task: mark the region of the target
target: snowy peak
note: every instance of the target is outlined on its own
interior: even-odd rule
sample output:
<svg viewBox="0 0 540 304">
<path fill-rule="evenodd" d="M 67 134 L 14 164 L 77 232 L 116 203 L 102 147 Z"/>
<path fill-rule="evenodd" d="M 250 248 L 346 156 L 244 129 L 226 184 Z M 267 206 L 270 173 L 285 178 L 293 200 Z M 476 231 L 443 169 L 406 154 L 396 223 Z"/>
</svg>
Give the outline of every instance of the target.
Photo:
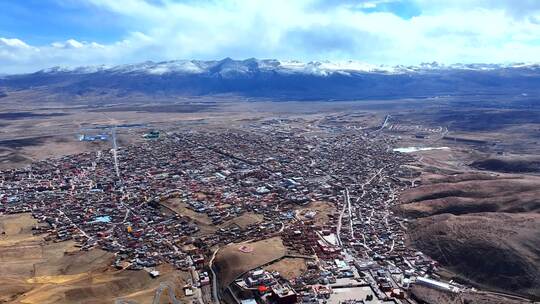
<svg viewBox="0 0 540 304">
<path fill-rule="evenodd" d="M 152 75 L 181 74 L 214 74 L 224 76 L 231 76 L 248 75 L 263 72 L 273 72 L 281 74 L 303 74 L 321 76 L 328 76 L 334 74 L 350 75 L 352 73 L 401 73 L 411 71 L 401 66 L 394 67 L 381 65 L 374 65 L 356 61 L 311 61 L 306 63 L 299 61 L 282 61 L 274 59 L 269 59 L 261 60 L 253 58 L 242 60 L 234 60 L 230 58 L 225 59 L 217 61 L 181 60 L 158 62 L 147 61 L 135 64 L 127 64 L 111 67 L 102 65 L 72 68 L 68 67 L 55 67 L 39 71 L 38 73 L 49 73 L 53 74 L 66 73 L 87 74 L 101 72 L 109 72 L 117 74 L 131 74 L 136 73 Z"/>
<path fill-rule="evenodd" d="M 104 65 L 72 68 L 68 67 L 55 67 L 39 71 L 38 73 L 48 73 L 52 74 L 65 73 L 86 74 L 104 72 L 108 72 L 116 74 L 136 74 L 159 75 L 177 74 L 192 75 L 218 75 L 224 77 L 247 76 L 263 72 L 283 74 L 300 74 L 320 76 L 361 74 L 362 73 L 387 74 L 400 74 L 436 71 L 462 70 L 485 71 L 501 69 L 536 69 L 540 68 L 539 64 L 531 63 L 497 64 L 458 64 L 446 65 L 435 62 L 421 64 L 417 66 L 407 66 L 399 65 L 395 66 L 370 64 L 358 61 L 312 61 L 308 62 L 279 60 L 272 59 L 260 60 L 253 58 L 242 60 L 236 60 L 229 58 L 217 61 L 181 60 L 158 62 L 149 61 L 141 63 L 120 65 L 111 67 Z"/>
<path fill-rule="evenodd" d="M 283 61 L 272 59 L 260 60 L 253 58 L 242 60 L 234 60 L 230 58 L 226 58 L 222 60 L 215 61 L 181 60 L 158 62 L 156 63 L 151 61 L 135 64 L 128 64 L 109 67 L 104 65 L 72 68 L 66 67 L 55 67 L 39 71 L 39 73 L 75 73 L 79 74 L 103 72 L 109 72 L 119 74 L 123 74 L 140 73 L 152 75 L 181 74 L 218 74 L 222 76 L 248 75 L 263 72 L 274 72 L 282 74 L 305 74 L 321 76 L 327 76 L 335 73 L 345 75 L 349 75 L 352 73 L 402 73 L 410 70 L 400 66 L 395 67 L 380 65 L 374 65 L 356 61 L 312 61 L 307 63 L 299 61 Z"/>
<path fill-rule="evenodd" d="M 218 94 L 229 94 L 251 97 L 259 97 L 288 100 L 346 100 L 437 97 L 442 96 L 478 96 L 491 95 L 516 97 L 540 95 L 540 66 L 534 63 L 498 64 L 460 64 L 446 65 L 435 62 L 421 64 L 417 66 L 402 66 L 375 65 L 356 61 L 313 61 L 309 62 L 277 60 L 273 59 L 261 60 L 252 58 L 244 60 L 225 59 L 211 61 L 181 60 L 158 62 L 149 61 L 140 63 L 111 66 L 106 65 L 71 68 L 57 67 L 30 74 L 0 77 L 0 87 L 11 88 L 18 90 L 38 87 L 76 96 L 103 96 L 103 94 L 129 94 L 136 92 L 150 95 L 159 94 L 179 96 L 206 96 Z"/>
</svg>

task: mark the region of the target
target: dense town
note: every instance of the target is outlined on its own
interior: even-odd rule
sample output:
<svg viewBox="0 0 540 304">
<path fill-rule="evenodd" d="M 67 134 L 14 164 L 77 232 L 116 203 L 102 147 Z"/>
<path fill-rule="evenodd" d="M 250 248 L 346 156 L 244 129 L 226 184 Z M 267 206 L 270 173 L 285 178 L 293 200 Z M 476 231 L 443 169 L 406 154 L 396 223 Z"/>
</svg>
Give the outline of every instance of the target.
<svg viewBox="0 0 540 304">
<path fill-rule="evenodd" d="M 412 284 L 456 292 L 462 286 L 440 281 L 435 273 L 438 263 L 406 245 L 407 220 L 394 213 L 392 207 L 397 204 L 400 191 L 410 187 L 416 173 L 408 165 L 413 160 L 409 155 L 395 151 L 394 139 L 371 129 L 329 123 L 301 128 L 287 121 L 274 119 L 240 129 L 194 130 L 182 132 L 153 132 L 146 134 L 144 142 L 118 147 L 113 132 L 111 149 L 72 155 L 35 163 L 27 168 L 0 171 L 0 214 L 29 212 L 41 223 L 32 229 L 50 242 L 75 241 L 82 251 L 98 248 L 117 254 L 113 267 L 135 271 L 146 270 L 153 277 L 159 276 L 156 266 L 166 263 L 193 274 L 192 283 L 183 287 L 186 296 L 200 295 L 198 303 L 239 302 L 244 304 L 267 303 L 415 303 L 406 292 Z M 278 236 L 291 256 L 305 257 L 307 269 L 295 279 L 286 279 L 278 273 L 265 270 L 261 265 L 242 274 L 227 288 L 219 288 L 212 260 L 217 248 L 230 244 L 265 239 Z M 246 214 L 253 214 L 261 218 L 260 222 L 243 225 L 226 224 Z M 332 207 L 328 210 L 309 210 L 312 202 L 324 202 Z M 192 214 L 207 218 L 215 229 L 204 228 Z M 167 203 L 177 200 L 190 215 L 180 212 Z M 328 213 L 326 222 L 315 221 L 322 211 Z M 250 251 L 247 244 L 242 250 Z"/>
</svg>

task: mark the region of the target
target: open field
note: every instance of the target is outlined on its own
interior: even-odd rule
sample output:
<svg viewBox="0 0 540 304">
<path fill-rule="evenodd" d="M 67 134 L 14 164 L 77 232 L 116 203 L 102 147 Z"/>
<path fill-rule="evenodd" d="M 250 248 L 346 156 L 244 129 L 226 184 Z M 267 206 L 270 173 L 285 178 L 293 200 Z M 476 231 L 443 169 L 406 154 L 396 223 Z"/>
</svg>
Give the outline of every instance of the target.
<svg viewBox="0 0 540 304">
<path fill-rule="evenodd" d="M 19 214 L 17 215 L 7 215 L 3 216 L 0 220 L 0 232 L 3 232 L 0 236 L 0 246 L 6 247 L 15 244 L 22 242 L 37 243 L 42 239 L 37 236 L 33 236 L 31 228 L 38 223 L 30 214 Z"/>
<path fill-rule="evenodd" d="M 256 214 L 251 212 L 247 212 L 237 217 L 227 221 L 226 221 L 218 226 L 222 227 L 237 226 L 241 228 L 242 229 L 246 229 L 248 226 L 257 224 L 261 222 L 262 222 L 263 218 L 260 214 Z"/>
<path fill-rule="evenodd" d="M 281 274 L 280 275 L 288 280 L 291 280 L 301 275 L 305 271 L 307 270 L 306 264 L 304 259 L 300 258 L 284 258 L 263 268 L 271 272 L 275 271 Z"/>
<path fill-rule="evenodd" d="M 321 226 L 329 222 L 330 218 L 329 215 L 335 212 L 336 210 L 335 206 L 327 202 L 321 201 L 310 202 L 309 204 L 298 209 L 297 214 L 299 219 L 304 220 L 313 220 L 317 226 Z M 312 219 L 305 216 L 315 211 L 315 214 Z"/>
<path fill-rule="evenodd" d="M 278 237 L 268 239 L 249 243 L 231 244 L 221 248 L 216 256 L 215 265 L 218 271 L 219 283 L 221 288 L 224 288 L 230 284 L 239 276 L 245 272 L 271 262 L 284 256 L 286 251 L 281 239 Z M 249 252 L 245 252 L 238 250 L 243 246 L 247 246 L 253 251 Z"/>
<path fill-rule="evenodd" d="M 197 224 L 200 229 L 200 234 L 207 234 L 215 232 L 218 228 L 212 224 L 211 220 L 206 213 L 199 213 L 187 207 L 188 205 L 179 198 L 173 198 L 161 202 L 162 205 L 176 213 L 181 215 L 186 216 L 192 220 Z"/>
</svg>

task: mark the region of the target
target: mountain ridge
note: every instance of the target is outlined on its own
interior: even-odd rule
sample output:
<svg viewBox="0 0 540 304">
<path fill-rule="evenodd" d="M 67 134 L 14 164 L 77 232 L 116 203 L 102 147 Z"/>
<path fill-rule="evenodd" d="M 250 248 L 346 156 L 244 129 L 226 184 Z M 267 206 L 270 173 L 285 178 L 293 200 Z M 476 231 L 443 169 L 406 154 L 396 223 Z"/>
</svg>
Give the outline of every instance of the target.
<svg viewBox="0 0 540 304">
<path fill-rule="evenodd" d="M 177 60 L 153 62 L 149 61 L 131 64 L 111 65 L 94 65 L 71 67 L 56 66 L 26 74 L 43 73 L 74 73 L 87 74 L 99 72 L 113 72 L 122 73 L 145 72 L 149 74 L 158 75 L 170 73 L 186 73 L 190 74 L 217 73 L 227 70 L 234 70 L 238 72 L 273 71 L 284 73 L 291 73 L 310 74 L 322 76 L 327 76 L 333 73 L 345 74 L 350 73 L 378 73 L 399 74 L 440 70 L 456 70 L 489 71 L 500 69 L 540 69 L 540 63 L 513 63 L 505 64 L 483 63 L 472 63 L 468 64 L 458 63 L 447 65 L 436 62 L 428 62 L 417 65 L 377 65 L 354 60 L 340 61 L 311 61 L 305 62 L 294 60 L 261 59 L 251 58 L 243 60 L 235 60 L 228 57 L 221 60 Z"/>
<path fill-rule="evenodd" d="M 267 98 L 279 100 L 353 100 L 376 99 L 417 98 L 429 98 L 445 96 L 497 96 L 518 97 L 535 96 L 540 94 L 540 66 L 536 64 L 524 64 L 498 65 L 492 64 L 442 65 L 435 62 L 414 67 L 397 66 L 393 67 L 373 65 L 352 61 L 340 62 L 322 61 L 303 63 L 299 61 L 281 61 L 273 59 L 261 60 L 256 59 L 236 60 L 226 58 L 222 60 L 207 61 L 185 60 L 160 62 L 156 63 L 149 61 L 137 64 L 113 66 L 95 66 L 72 68 L 50 68 L 33 73 L 7 76 L 0 78 L 0 88 L 8 92 L 12 90 L 33 90 L 37 88 L 56 94 L 83 96 L 119 94 L 123 96 L 135 93 L 150 95 L 188 96 L 201 96 L 229 94 L 251 98 Z"/>
</svg>

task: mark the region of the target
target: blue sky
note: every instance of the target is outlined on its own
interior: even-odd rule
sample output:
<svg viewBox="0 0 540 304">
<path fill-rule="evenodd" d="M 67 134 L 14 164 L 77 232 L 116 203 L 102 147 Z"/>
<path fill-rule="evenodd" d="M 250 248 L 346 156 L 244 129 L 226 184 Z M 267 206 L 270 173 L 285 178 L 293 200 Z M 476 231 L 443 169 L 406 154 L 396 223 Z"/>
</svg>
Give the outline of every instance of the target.
<svg viewBox="0 0 540 304">
<path fill-rule="evenodd" d="M 29 72 L 53 66 L 111 65 L 151 60 L 245 58 L 251 57 L 309 61 L 314 60 L 356 60 L 374 64 L 407 65 L 436 61 L 443 63 L 470 62 L 498 63 L 503 62 L 540 62 L 540 1 L 534 0 L 274 0 L 12 0 L 0 0 L 0 73 L 14 73 Z"/>
</svg>

